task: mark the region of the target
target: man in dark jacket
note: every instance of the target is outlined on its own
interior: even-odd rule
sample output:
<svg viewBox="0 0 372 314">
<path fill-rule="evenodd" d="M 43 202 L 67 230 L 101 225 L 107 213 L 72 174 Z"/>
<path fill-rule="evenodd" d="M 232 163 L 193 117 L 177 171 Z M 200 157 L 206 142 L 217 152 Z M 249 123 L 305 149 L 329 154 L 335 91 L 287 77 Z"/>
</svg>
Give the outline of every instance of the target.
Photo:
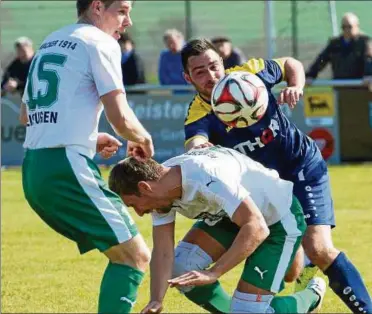
<svg viewBox="0 0 372 314">
<path fill-rule="evenodd" d="M 359 79 L 372 75 L 372 56 L 371 41 L 369 37 L 363 34 L 360 30 L 358 17 L 352 13 L 346 13 L 342 19 L 342 35 L 331 39 L 326 47 L 318 56 L 314 62 L 309 68 L 306 74 L 309 83 L 318 76 L 318 73 L 324 69 L 327 63 L 331 63 L 332 71 L 334 79 Z"/>
<path fill-rule="evenodd" d="M 25 86 L 29 70 L 34 54 L 33 43 L 29 38 L 25 37 L 19 37 L 15 42 L 16 57 L 6 69 L 3 76 L 1 84 L 1 94 L 2 96 L 8 93 L 14 93 L 19 92 L 22 96 Z"/>
<path fill-rule="evenodd" d="M 140 56 L 136 53 L 135 48 L 135 44 L 129 34 L 123 33 L 118 41 L 121 48 L 122 54 L 121 66 L 122 68 L 123 82 L 125 86 L 131 86 L 137 84 L 142 84 L 146 82 L 145 79 L 144 67 L 143 62 Z"/>
<path fill-rule="evenodd" d="M 212 43 L 216 48 L 223 59 L 223 61 L 225 69 L 232 68 L 232 67 L 241 65 L 247 61 L 246 58 L 242 52 L 238 49 L 233 47 L 230 39 L 226 37 L 216 37 L 211 40 Z"/>
</svg>

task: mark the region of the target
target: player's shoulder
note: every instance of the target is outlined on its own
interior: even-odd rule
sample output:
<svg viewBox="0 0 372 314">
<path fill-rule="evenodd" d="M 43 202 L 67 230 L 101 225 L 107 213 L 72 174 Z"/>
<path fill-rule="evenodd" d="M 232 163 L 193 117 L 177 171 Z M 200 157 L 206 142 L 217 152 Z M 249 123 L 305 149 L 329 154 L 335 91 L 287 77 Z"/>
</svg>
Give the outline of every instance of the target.
<svg viewBox="0 0 372 314">
<path fill-rule="evenodd" d="M 278 66 L 282 69 L 283 67 L 282 60 L 278 59 L 265 60 L 261 58 L 251 58 L 246 62 L 241 65 L 230 68 L 225 71 L 226 74 L 230 74 L 231 72 L 240 71 L 245 71 L 254 74 L 258 74 L 263 71 L 268 69 L 269 67 Z"/>
<path fill-rule="evenodd" d="M 231 72 L 240 71 L 245 71 L 249 72 L 253 74 L 256 74 L 260 72 L 265 69 L 265 60 L 261 58 L 251 58 L 246 62 L 241 65 L 230 68 L 225 71 L 226 74 L 230 74 Z"/>
<path fill-rule="evenodd" d="M 212 110 L 211 105 L 207 102 L 198 94 L 194 98 L 190 103 L 185 121 L 185 125 L 187 125 L 199 120 L 208 115 Z"/>
<path fill-rule="evenodd" d="M 78 26 L 72 29 L 71 36 L 76 38 L 82 41 L 88 48 L 100 50 L 115 51 L 115 50 L 120 51 L 119 43 L 111 36 L 107 34 L 93 25 L 83 24 L 77 24 Z"/>
</svg>

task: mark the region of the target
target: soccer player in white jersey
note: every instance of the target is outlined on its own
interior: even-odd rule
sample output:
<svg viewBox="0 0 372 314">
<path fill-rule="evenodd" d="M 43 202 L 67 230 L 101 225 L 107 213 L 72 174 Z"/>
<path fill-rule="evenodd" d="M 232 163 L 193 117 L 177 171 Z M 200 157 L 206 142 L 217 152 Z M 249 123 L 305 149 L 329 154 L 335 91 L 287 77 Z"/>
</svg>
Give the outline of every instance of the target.
<svg viewBox="0 0 372 314">
<path fill-rule="evenodd" d="M 162 302 L 169 284 L 173 287 L 182 288 L 184 293 L 195 286 L 213 284 L 221 276 L 232 269 L 242 261 L 246 260 L 243 272 L 232 299 L 230 313 L 306 313 L 318 307 L 324 296 L 326 286 L 324 281 L 319 278 L 312 280 L 305 290 L 288 297 L 273 297 L 284 288 L 283 280 L 286 273 L 290 268 L 306 228 L 303 212 L 300 203 L 293 195 L 293 183 L 280 179 L 277 172 L 266 168 L 260 164 L 232 149 L 217 146 L 213 147 L 197 149 L 171 159 L 161 165 L 151 159 L 144 162 L 130 157 L 118 163 L 112 170 L 109 177 L 109 188 L 119 194 L 126 204 L 133 207 L 140 216 L 152 212 L 154 246 L 151 262 L 151 300 L 142 312 L 161 312 Z M 225 220 L 224 229 L 219 228 L 220 237 L 225 237 L 229 244 L 226 252 L 217 253 L 212 257 L 200 248 L 189 243 L 181 243 L 174 252 L 174 233 L 176 212 L 192 219 L 199 219 L 213 227 L 220 221 Z"/>
<path fill-rule="evenodd" d="M 122 81 L 120 48 L 117 42 L 120 33 L 132 25 L 130 14 L 132 7 L 131 1 L 95 0 L 77 0 L 78 23 L 63 27 L 46 37 L 35 56 L 31 66 L 24 95 L 20 119 L 28 126 L 24 146 L 26 150 L 23 166 L 23 186 L 26 199 L 35 212 L 52 228 L 66 237 L 76 242 L 81 253 L 97 248 L 110 259 L 103 277 L 100 291 L 98 311 L 102 313 L 129 313 L 136 299 L 137 290 L 149 261 L 150 252 L 136 227 L 125 206 L 115 193 L 111 192 L 101 177 L 100 170 L 92 160 L 97 150 L 105 157 L 109 157 L 116 152 L 121 143 L 110 135 L 98 133 L 98 124 L 103 108 L 109 121 L 118 135 L 130 141 L 128 145 L 129 152 L 137 158 L 144 159 L 151 157 L 154 151 L 151 137 L 138 120 L 128 105 Z"/>
</svg>

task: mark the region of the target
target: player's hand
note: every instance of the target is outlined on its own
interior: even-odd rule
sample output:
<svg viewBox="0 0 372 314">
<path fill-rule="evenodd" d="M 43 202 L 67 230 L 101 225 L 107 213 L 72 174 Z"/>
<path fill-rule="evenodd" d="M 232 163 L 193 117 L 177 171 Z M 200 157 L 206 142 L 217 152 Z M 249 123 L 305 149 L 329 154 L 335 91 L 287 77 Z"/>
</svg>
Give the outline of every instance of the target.
<svg viewBox="0 0 372 314">
<path fill-rule="evenodd" d="M 96 152 L 100 154 L 103 158 L 107 159 L 111 157 L 116 154 L 117 151 L 122 144 L 121 142 L 111 135 L 107 133 L 98 133 L 98 135 L 96 147 Z"/>
<path fill-rule="evenodd" d="M 287 103 L 292 110 L 303 95 L 303 89 L 298 87 L 286 87 L 281 91 L 279 96 L 277 102 L 280 105 Z"/>
<path fill-rule="evenodd" d="M 9 78 L 7 82 L 4 84 L 3 89 L 7 92 L 11 93 L 15 92 L 18 86 L 18 84 L 17 80 L 13 79 L 14 78 Z"/>
<path fill-rule="evenodd" d="M 163 306 L 161 302 L 157 301 L 150 301 L 146 307 L 140 312 L 141 314 L 154 313 L 161 313 Z"/>
<path fill-rule="evenodd" d="M 215 273 L 211 271 L 207 270 L 203 271 L 192 271 L 175 278 L 168 280 L 170 287 L 174 287 L 195 286 L 199 286 L 204 285 L 211 284 L 217 281 L 219 276 Z"/>
<path fill-rule="evenodd" d="M 151 138 L 144 142 L 146 143 L 141 144 L 129 141 L 128 140 L 127 147 L 127 154 L 128 156 L 132 156 L 141 161 L 144 161 L 150 158 L 154 155 L 154 148 L 153 143 Z"/>
<path fill-rule="evenodd" d="M 211 147 L 215 145 L 209 142 L 205 142 L 205 143 L 200 144 L 193 147 L 192 149 L 197 149 Z"/>
</svg>

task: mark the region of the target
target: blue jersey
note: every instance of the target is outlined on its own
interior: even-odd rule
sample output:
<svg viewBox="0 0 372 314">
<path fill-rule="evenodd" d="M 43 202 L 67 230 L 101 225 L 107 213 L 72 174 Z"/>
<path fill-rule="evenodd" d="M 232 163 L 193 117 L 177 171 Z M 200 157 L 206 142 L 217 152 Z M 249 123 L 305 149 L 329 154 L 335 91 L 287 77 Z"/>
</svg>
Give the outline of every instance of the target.
<svg viewBox="0 0 372 314">
<path fill-rule="evenodd" d="M 210 104 L 198 94 L 191 103 L 185 122 L 185 132 L 186 144 L 194 138 L 200 136 L 205 138 L 214 144 L 233 148 L 270 168 L 276 169 L 282 178 L 292 180 L 303 169 L 307 172 L 322 161 L 322 156 L 315 142 L 290 122 L 281 109 L 271 91 L 272 87 L 284 79 L 284 67 L 280 60 L 251 59 L 243 65 L 226 70 L 227 74 L 233 71 L 246 71 L 257 75 L 266 85 L 269 95 L 269 104 L 266 112 L 260 121 L 247 128 L 231 128 L 222 123 L 214 114 Z"/>
</svg>

